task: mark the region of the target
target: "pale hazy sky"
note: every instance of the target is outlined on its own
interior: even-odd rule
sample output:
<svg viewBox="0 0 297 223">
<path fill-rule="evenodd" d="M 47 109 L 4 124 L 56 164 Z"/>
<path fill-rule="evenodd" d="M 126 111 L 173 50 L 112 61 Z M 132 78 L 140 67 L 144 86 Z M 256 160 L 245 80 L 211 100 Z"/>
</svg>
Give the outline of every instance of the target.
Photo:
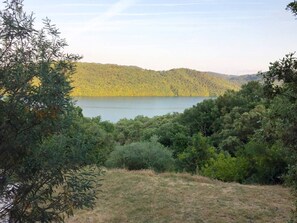
<svg viewBox="0 0 297 223">
<path fill-rule="evenodd" d="M 268 69 L 269 63 L 282 58 L 285 54 L 297 51 L 297 21 L 290 12 L 285 9 L 290 0 L 46 0 L 24 0 L 25 11 L 33 11 L 36 18 L 36 24 L 40 24 L 42 18 L 49 17 L 52 21 L 60 29 L 62 37 L 66 38 L 69 45 L 68 52 L 84 55 L 82 61 L 102 63 L 112 63 L 126 65 L 134 65 L 149 69 L 162 70 L 181 67 L 191 68 L 202 71 L 211 71 L 230 74 L 237 74 L 254 73 Z"/>
</svg>

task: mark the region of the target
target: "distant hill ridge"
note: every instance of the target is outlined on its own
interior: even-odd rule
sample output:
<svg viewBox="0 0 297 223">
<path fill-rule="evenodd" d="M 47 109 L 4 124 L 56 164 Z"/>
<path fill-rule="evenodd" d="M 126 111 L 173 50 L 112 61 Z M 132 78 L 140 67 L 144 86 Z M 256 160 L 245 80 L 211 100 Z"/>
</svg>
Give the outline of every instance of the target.
<svg viewBox="0 0 297 223">
<path fill-rule="evenodd" d="M 217 96 L 222 94 L 227 90 L 239 90 L 241 85 L 246 81 L 239 78 L 240 81 L 236 81 L 237 76 L 217 74 L 210 72 L 202 72 L 194 70 L 182 68 L 163 71 L 146 70 L 135 66 L 123 66 L 111 64 L 85 63 L 77 63 L 77 71 L 73 78 L 73 84 L 74 89 L 72 95 L 75 96 Z"/>
</svg>

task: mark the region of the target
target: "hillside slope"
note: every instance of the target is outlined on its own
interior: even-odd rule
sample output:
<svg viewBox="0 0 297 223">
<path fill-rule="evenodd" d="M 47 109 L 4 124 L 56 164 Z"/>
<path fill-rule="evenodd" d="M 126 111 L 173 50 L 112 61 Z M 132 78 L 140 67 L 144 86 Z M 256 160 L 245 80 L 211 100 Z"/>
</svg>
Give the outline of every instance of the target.
<svg viewBox="0 0 297 223">
<path fill-rule="evenodd" d="M 227 89 L 237 90 L 240 88 L 240 84 L 232 82 L 221 77 L 212 75 L 210 73 L 197 71 L 188 69 L 174 69 L 167 71 L 159 71 L 147 70 L 131 66 L 123 66 L 106 64 L 86 63 L 77 63 L 77 71 L 73 78 L 73 84 L 74 88 L 72 96 L 217 96 L 223 94 Z"/>
<path fill-rule="evenodd" d="M 225 183 L 198 176 L 192 176 L 188 174 L 176 174 L 172 173 L 156 174 L 150 171 L 137 171 L 113 170 L 107 172 L 103 178 L 101 192 L 98 192 L 98 199 L 96 207 L 92 210 L 87 210 L 77 211 L 74 216 L 67 220 L 68 223 L 81 223 L 85 222 L 94 223 L 110 223 L 127 222 L 131 223 L 148 222 L 160 223 L 165 222 L 183 223 L 206 222 L 214 223 L 225 222 L 288 222 L 293 206 L 293 200 L 288 189 L 278 186 L 267 186 L 241 185 L 237 183 Z"/>
</svg>

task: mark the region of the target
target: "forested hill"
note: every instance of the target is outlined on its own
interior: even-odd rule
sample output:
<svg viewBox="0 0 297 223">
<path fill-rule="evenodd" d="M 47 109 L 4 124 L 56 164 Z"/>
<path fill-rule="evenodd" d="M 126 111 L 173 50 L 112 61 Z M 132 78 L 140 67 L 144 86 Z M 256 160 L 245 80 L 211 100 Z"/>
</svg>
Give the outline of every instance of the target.
<svg viewBox="0 0 297 223">
<path fill-rule="evenodd" d="M 245 84 L 251 81 L 260 81 L 261 83 L 261 76 L 257 74 L 253 74 L 239 75 L 227 75 L 215 73 L 208 73 L 210 74 L 217 77 L 226 79 L 227 80 L 233 83 L 241 85 Z"/>
<path fill-rule="evenodd" d="M 77 71 L 73 78 L 73 86 L 75 87 L 72 94 L 74 96 L 215 96 L 223 94 L 228 89 L 238 90 L 240 87 L 240 83 L 228 80 L 223 74 L 222 76 L 208 72 L 203 72 L 187 69 L 174 69 L 167 71 L 156 71 L 143 69 L 133 66 L 123 66 L 107 64 L 85 63 L 77 63 Z"/>
</svg>

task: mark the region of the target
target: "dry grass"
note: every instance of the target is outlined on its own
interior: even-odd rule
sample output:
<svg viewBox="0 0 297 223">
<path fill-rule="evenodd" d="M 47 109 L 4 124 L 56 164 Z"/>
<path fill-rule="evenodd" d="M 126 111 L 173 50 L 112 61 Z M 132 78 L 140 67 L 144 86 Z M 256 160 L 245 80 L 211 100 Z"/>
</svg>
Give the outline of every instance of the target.
<svg viewBox="0 0 297 223">
<path fill-rule="evenodd" d="M 127 222 L 144 223 L 156 223 L 160 222 L 164 223 L 205 222 L 285 222 L 289 220 L 291 211 L 293 207 L 293 200 L 288 189 L 280 186 L 268 186 L 242 185 L 235 183 L 225 183 L 198 176 L 192 176 L 188 174 L 174 174 L 170 173 L 160 174 L 156 174 L 151 171 L 137 171 L 114 170 L 106 172 L 103 182 L 97 205 L 93 210 L 85 210 L 77 211 L 76 214 L 66 222 L 71 223 L 123 223 Z"/>
</svg>

